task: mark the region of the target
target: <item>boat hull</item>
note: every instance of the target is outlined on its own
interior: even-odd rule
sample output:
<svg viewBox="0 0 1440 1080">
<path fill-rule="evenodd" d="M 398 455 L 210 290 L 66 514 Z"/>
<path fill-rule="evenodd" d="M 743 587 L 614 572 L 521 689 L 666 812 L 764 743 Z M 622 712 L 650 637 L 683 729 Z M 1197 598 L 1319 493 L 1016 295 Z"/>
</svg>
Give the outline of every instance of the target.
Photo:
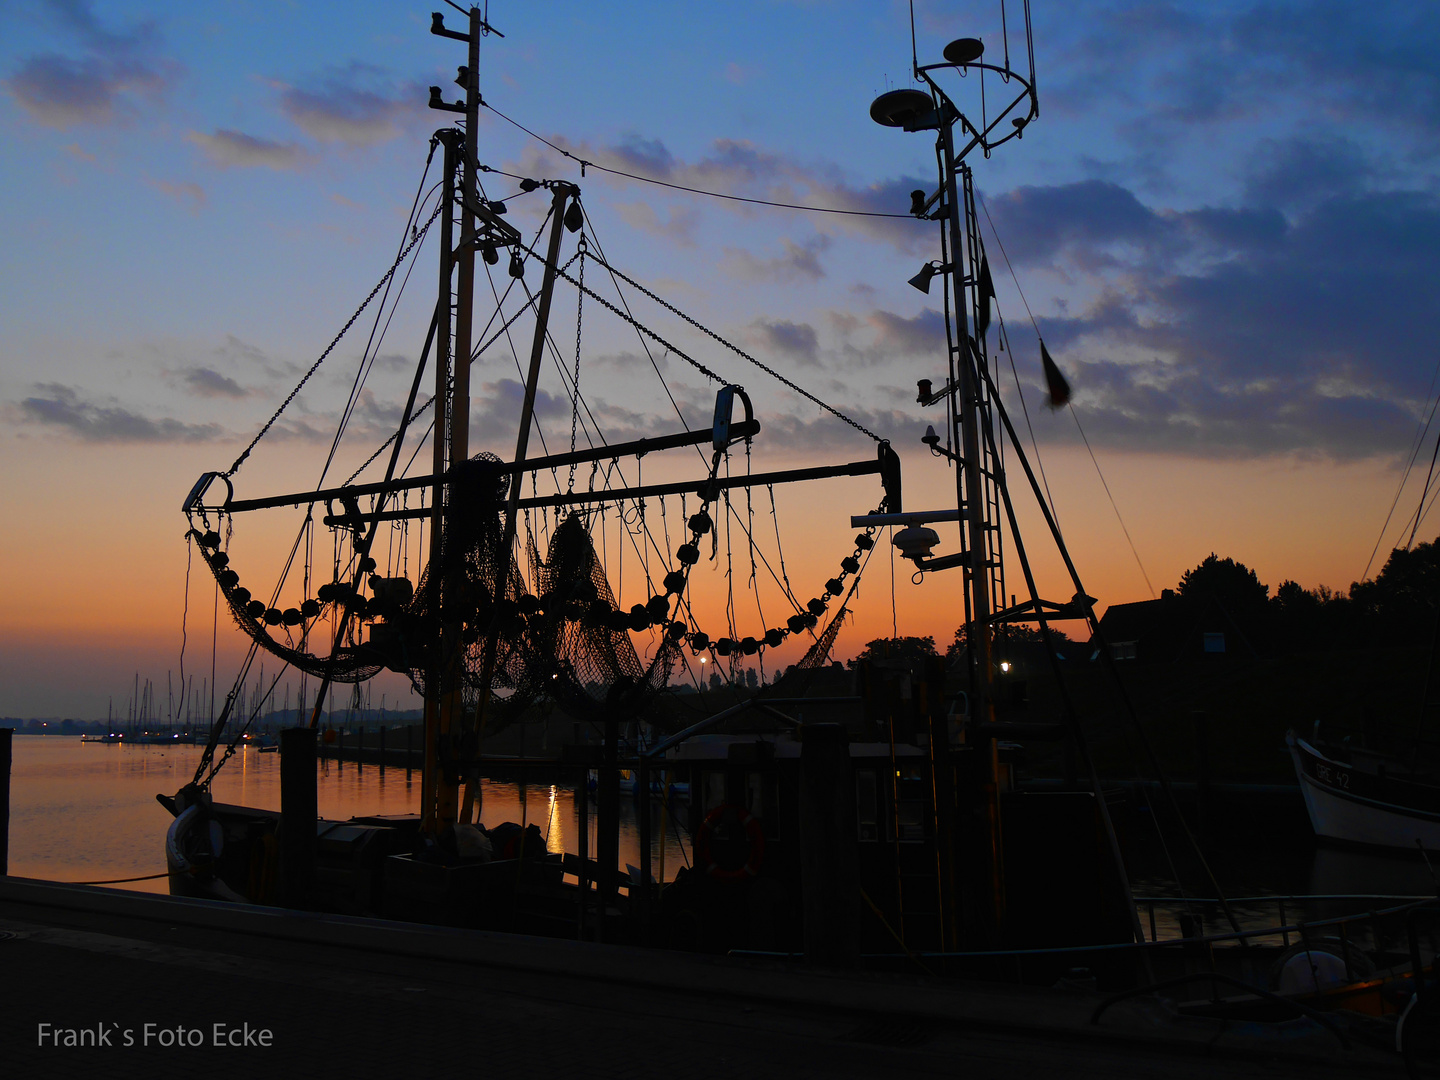
<svg viewBox="0 0 1440 1080">
<path fill-rule="evenodd" d="M 1440 794 L 1430 788 L 1361 773 L 1352 766 L 1326 756 L 1308 742 L 1292 734 L 1286 739 L 1313 829 L 1318 837 L 1360 845 L 1414 851 L 1418 842 L 1427 850 L 1440 850 L 1440 808 L 1414 804 L 1414 795 Z"/>
</svg>

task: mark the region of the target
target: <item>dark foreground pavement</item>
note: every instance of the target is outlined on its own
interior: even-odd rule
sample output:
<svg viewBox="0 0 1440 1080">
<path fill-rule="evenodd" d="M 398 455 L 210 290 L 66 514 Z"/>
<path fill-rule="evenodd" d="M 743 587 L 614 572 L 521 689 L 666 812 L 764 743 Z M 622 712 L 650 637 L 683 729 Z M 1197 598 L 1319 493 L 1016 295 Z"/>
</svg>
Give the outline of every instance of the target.
<svg viewBox="0 0 1440 1080">
<path fill-rule="evenodd" d="M 1087 1021 L 1098 999 L 1084 994 L 897 978 L 845 977 L 710 958 L 254 908 L 0 878 L 0 1073 L 8 1077 L 240 1077 L 257 1080 L 299 1075 L 365 1080 L 437 1076 L 634 1078 L 837 1077 L 1095 1078 L 1334 1077 L 1404 1076 L 1398 1058 L 1365 1047 L 1346 1053 L 1332 1035 L 1309 1024 L 1229 1026 L 1176 1019 L 1154 1002 L 1116 1006 L 1096 1028 Z M 109 1046 L 66 1048 L 63 1029 L 98 1029 L 108 1032 Z"/>
</svg>

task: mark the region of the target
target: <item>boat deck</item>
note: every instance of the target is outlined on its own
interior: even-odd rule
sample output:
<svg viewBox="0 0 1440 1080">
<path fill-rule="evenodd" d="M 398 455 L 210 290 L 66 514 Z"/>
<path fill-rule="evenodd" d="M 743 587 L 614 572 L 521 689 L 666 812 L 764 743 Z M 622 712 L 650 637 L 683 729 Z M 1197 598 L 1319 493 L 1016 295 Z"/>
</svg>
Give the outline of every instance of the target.
<svg viewBox="0 0 1440 1080">
<path fill-rule="evenodd" d="M 3 1018 L 5 1055 L 15 1075 L 143 1077 L 202 1067 L 209 1077 L 252 1076 L 269 1065 L 353 1078 L 436 1075 L 443 1069 L 501 1077 L 561 1069 L 595 1076 L 676 1077 L 1066 1076 L 1269 1077 L 1294 1074 L 1320 1078 L 1403 1075 L 1396 1055 L 1360 1045 L 1343 1052 L 1331 1034 L 1304 1021 L 1270 1025 L 1173 1018 L 1155 1003 L 1126 1003 L 1110 1009 L 1099 1027 L 1088 1022 L 1100 998 L 1091 993 L 783 969 L 762 963 L 162 897 L 0 877 L 0 953 L 12 993 Z M 37 1044 L 40 1022 L 78 1029 L 105 1023 L 115 1046 L 77 1049 Z M 204 1047 L 142 1046 L 145 1024 L 203 1032 Z M 215 1025 L 273 1032 L 271 1048 L 212 1046 Z M 120 1044 L 126 1028 L 134 1030 L 135 1047 Z"/>
</svg>

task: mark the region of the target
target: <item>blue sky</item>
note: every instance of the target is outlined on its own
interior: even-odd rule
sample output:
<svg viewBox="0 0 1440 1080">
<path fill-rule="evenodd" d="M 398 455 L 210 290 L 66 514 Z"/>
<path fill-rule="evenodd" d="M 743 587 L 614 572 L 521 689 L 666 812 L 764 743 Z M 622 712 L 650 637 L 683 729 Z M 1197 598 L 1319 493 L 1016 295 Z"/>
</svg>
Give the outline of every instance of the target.
<svg viewBox="0 0 1440 1080">
<path fill-rule="evenodd" d="M 1436 156 L 1440 149 L 1440 11 L 1411 3 L 1036 3 L 1033 7 L 1041 115 L 1023 139 L 974 164 L 979 187 L 1043 334 L 1076 388 L 1076 412 L 1113 479 L 1158 589 L 1215 548 L 1261 566 L 1263 579 L 1344 586 L 1358 576 L 1385 513 L 1436 366 L 1440 233 Z M 428 34 L 431 5 L 15 2 L 0 11 L 0 185 L 0 453 L 7 462 L 6 501 L 27 519 L 0 542 L 8 559 L 52 558 L 141 619 L 159 642 L 178 605 L 175 504 L 199 469 L 225 466 L 389 265 L 421 174 L 428 134 L 446 118 L 424 108 L 426 86 L 450 84 L 463 47 Z M 867 119 L 875 94 L 911 82 L 907 5 L 815 2 L 676 5 L 493 2 L 481 65 L 482 94 L 495 108 L 585 158 L 695 187 L 829 207 L 904 212 L 910 188 L 934 184 L 933 145 Z M 940 372 L 937 303 L 904 285 L 920 262 L 937 254 L 934 231 L 914 223 L 742 207 L 579 170 L 494 115 L 478 132 L 482 160 L 511 173 L 579 181 L 597 238 L 614 263 L 904 448 L 931 419 L 913 404 L 914 379 Z M 1059 496 L 1115 601 L 1147 595 L 1082 451 L 1070 416 L 1034 410 L 1038 437 L 1067 492 Z M 672 428 L 673 416 L 632 333 L 593 310 L 585 316 L 597 411 L 612 438 Z M 866 456 L 868 445 L 764 377 L 697 341 L 694 352 L 753 390 L 777 460 Z M 300 481 L 362 347 L 347 339 L 257 471 Z M 394 410 L 424 327 L 419 302 L 398 311 L 366 404 L 374 433 Z M 921 62 L 956 36 L 979 34 L 997 56 L 999 3 L 916 3 Z M 476 366 L 476 439 L 484 449 L 507 439 L 514 364 L 499 354 Z M 28 583 L 1 614 L 9 635 L 61 634 L 80 608 Z M 120 562 L 93 568 L 80 540 L 109 503 L 143 523 Z M 1001 302 L 1028 394 L 1041 384 L 1033 334 L 1008 271 L 992 250 Z M 702 416 L 712 389 L 672 357 L 663 370 L 687 414 Z M 1288 484 L 1306 537 L 1285 536 L 1265 491 Z M 516 224 L 533 231 L 540 200 L 495 177 Z M 945 472 L 910 450 L 917 490 L 943 492 Z M 568 407 L 557 397 L 543 421 L 568 438 Z M 1325 516 L 1340 496 L 1354 509 L 1338 529 Z M 433 262 L 422 262 L 412 296 L 431 288 Z M 1181 500 L 1175 477 L 1207 476 Z M 571 295 L 556 335 L 574 334 Z"/>
</svg>

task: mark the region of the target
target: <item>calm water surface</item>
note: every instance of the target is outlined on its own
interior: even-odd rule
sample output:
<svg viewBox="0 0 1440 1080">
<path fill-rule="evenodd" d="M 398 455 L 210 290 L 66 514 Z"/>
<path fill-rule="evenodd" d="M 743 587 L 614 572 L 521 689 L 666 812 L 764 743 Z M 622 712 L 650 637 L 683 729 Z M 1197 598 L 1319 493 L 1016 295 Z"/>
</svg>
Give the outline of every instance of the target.
<svg viewBox="0 0 1440 1080">
<path fill-rule="evenodd" d="M 11 806 L 10 873 L 55 881 L 91 882 L 164 873 L 163 838 L 171 816 L 154 800 L 157 793 L 172 794 L 193 778 L 202 746 L 134 746 L 81 743 L 78 737 L 14 736 Z M 1436 882 L 1419 856 L 1392 855 L 1318 847 L 1307 837 L 1268 837 L 1258 835 L 1208 847 L 1207 858 L 1228 895 L 1375 894 L 1434 895 Z M 407 777 L 404 769 L 321 761 L 317 794 L 321 816 L 343 820 L 357 815 L 417 813 L 420 771 Z M 534 822 L 546 833 L 551 852 L 578 852 L 578 824 L 572 788 L 485 781 L 483 823 L 490 827 L 505 821 Z M 1135 893 L 1144 896 L 1178 896 L 1172 865 L 1186 882 L 1186 895 L 1212 895 L 1199 868 L 1173 839 L 1168 852 L 1153 841 L 1134 844 L 1126 854 Z M 234 755 L 212 784 L 215 800 L 279 810 L 279 754 L 245 750 Z M 639 864 L 639 844 L 634 801 L 622 798 L 621 863 Z M 689 853 L 672 816 L 663 850 L 664 879 L 671 880 Z M 1277 909 L 1268 905 L 1241 906 L 1237 912 L 1244 927 L 1271 925 Z M 1175 934 L 1182 904 L 1157 904 L 1156 924 L 1162 938 Z M 653 867 L 658 878 L 662 867 L 660 808 L 652 803 Z M 165 894 L 169 887 L 164 877 L 116 886 Z M 1287 914 L 1313 919 L 1341 913 L 1334 905 L 1312 905 L 1306 911 Z M 1218 910 L 1200 911 L 1210 929 L 1221 930 Z M 596 847 L 592 815 L 589 851 Z"/>
<path fill-rule="evenodd" d="M 172 817 L 154 798 L 159 793 L 172 795 L 192 779 L 204 747 L 82 743 L 78 737 L 16 735 L 13 740 L 9 869 L 12 875 L 59 881 L 90 882 L 165 873 L 164 835 Z M 420 772 L 391 768 L 321 761 L 318 782 L 319 811 L 323 817 L 344 820 L 356 815 L 417 813 L 419 808 Z M 506 821 L 534 823 L 545 833 L 551 852 L 578 852 L 578 821 L 572 788 L 483 781 L 483 823 L 490 827 Z M 239 750 L 218 774 L 211 788 L 216 801 L 278 810 L 280 806 L 279 754 Z M 672 816 L 662 855 L 659 806 L 653 806 L 653 873 L 671 880 L 688 855 L 688 837 L 682 850 L 677 827 Z M 639 864 L 639 837 L 633 800 L 622 799 L 621 863 Z M 123 884 L 116 887 L 159 893 L 169 892 L 165 877 Z M 592 798 L 589 849 L 594 856 L 595 838 Z"/>
</svg>

